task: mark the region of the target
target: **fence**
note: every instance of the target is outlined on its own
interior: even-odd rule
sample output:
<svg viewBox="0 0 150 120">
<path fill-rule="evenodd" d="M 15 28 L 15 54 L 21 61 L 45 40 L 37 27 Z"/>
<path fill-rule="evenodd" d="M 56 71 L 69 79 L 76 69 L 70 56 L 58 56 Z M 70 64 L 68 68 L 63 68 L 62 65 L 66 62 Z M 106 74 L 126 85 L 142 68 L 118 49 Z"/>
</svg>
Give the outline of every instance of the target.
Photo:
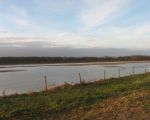
<svg viewBox="0 0 150 120">
<path fill-rule="evenodd" d="M 144 74 L 145 72 L 145 74 L 149 72 L 149 69 L 145 67 L 146 68 L 140 67 L 132 67 L 132 73 L 127 75 L 124 75 L 121 77 L 125 76 L 129 76 L 137 74 Z M 104 80 L 112 78 L 120 78 L 121 76 L 121 69 L 118 69 L 118 72 L 117 77 L 107 77 L 107 70 L 104 70 L 103 73 L 103 79 L 98 79 L 100 80 Z M 82 83 L 83 81 L 86 82 L 86 80 L 82 79 L 81 73 L 79 73 L 79 82 Z M 143 72 L 137 73 L 136 72 L 136 68 L 143 68 Z"/>
<path fill-rule="evenodd" d="M 101 78 L 95 79 L 96 80 L 106 80 L 113 77 L 114 78 L 119 78 L 124 76 L 128 76 L 136 74 L 145 73 L 145 75 L 148 71 L 149 73 L 149 67 L 130 67 L 130 69 L 127 69 L 128 73 L 125 73 L 122 68 L 118 68 L 114 71 L 116 72 L 115 75 L 116 76 L 109 76 L 110 69 L 107 69 L 101 70 L 102 75 L 101 73 Z M 89 81 L 85 79 L 85 75 L 83 75 L 80 71 L 79 73 L 75 73 L 78 74 L 75 76 L 79 76 L 76 78 L 78 79 L 78 83 L 82 84 L 83 82 L 87 82 Z M 46 75 L 43 77 L 43 85 L 45 89 L 45 91 L 48 91 L 49 89 L 48 79 Z M 7 90 L 2 90 L 1 96 L 2 95 L 4 97 L 8 95 L 7 92 Z M 13 94 L 18 94 L 17 91 Z M 140 73 L 138 69 L 140 68 Z"/>
</svg>

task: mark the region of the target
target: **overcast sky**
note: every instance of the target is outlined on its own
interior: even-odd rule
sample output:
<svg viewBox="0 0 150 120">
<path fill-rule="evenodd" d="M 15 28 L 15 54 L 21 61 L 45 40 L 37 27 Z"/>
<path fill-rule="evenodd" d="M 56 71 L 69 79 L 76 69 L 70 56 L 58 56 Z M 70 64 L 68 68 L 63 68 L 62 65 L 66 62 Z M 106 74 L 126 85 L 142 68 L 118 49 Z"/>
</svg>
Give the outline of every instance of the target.
<svg viewBox="0 0 150 120">
<path fill-rule="evenodd" d="M 0 56 L 60 56 L 91 56 L 120 55 L 131 55 L 135 54 L 150 55 L 150 0 L 0 0 Z"/>
</svg>

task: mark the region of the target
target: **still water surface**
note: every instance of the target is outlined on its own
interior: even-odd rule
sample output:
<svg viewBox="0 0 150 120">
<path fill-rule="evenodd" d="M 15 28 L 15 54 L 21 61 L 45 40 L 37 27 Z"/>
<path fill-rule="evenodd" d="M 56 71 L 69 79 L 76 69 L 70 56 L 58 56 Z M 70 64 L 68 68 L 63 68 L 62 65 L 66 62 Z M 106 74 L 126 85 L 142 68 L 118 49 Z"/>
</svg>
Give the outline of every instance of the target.
<svg viewBox="0 0 150 120">
<path fill-rule="evenodd" d="M 46 65 L 48 64 L 32 65 L 0 65 L 0 96 L 5 89 L 7 94 L 11 94 L 16 92 L 21 93 L 32 91 L 39 91 L 43 89 L 44 87 L 44 77 L 46 74 L 48 84 L 52 86 L 57 84 L 61 84 L 65 82 L 74 83 L 78 83 L 79 81 L 78 73 L 80 72 L 83 79 L 87 81 L 97 80 L 105 78 L 104 77 L 104 69 L 106 72 L 106 76 L 107 78 L 114 77 L 118 77 L 119 69 L 120 69 L 121 76 L 125 76 L 129 75 L 133 73 L 133 67 L 135 67 L 135 73 L 137 74 L 146 72 L 145 71 L 145 66 L 147 70 L 147 72 L 150 71 L 150 62 L 141 62 L 137 63 L 127 63 L 113 64 L 115 63 L 103 64 L 100 65 L 96 64 L 92 65 L 82 64 L 83 65 L 77 64 L 60 64 L 54 65 L 56 64 L 52 64 Z"/>
</svg>

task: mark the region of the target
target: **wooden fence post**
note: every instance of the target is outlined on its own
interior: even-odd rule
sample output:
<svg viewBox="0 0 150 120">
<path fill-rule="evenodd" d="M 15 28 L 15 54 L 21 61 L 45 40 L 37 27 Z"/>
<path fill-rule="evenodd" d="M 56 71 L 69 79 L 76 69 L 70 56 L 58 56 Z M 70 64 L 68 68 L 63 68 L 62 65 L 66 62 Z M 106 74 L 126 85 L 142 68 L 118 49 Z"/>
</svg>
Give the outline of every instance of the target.
<svg viewBox="0 0 150 120">
<path fill-rule="evenodd" d="M 120 77 L 120 69 L 118 70 L 119 74 L 119 79 Z"/>
<path fill-rule="evenodd" d="M 79 73 L 78 72 L 80 83 L 81 85 L 82 81 L 81 74 Z"/>
<path fill-rule="evenodd" d="M 145 66 L 145 75 L 147 72 L 147 70 Z"/>
<path fill-rule="evenodd" d="M 135 67 L 133 67 L 133 76 L 135 72 Z"/>
<path fill-rule="evenodd" d="M 106 80 L 106 71 L 104 69 L 104 80 Z"/>
<path fill-rule="evenodd" d="M 45 74 L 45 89 L 46 93 L 48 91 L 47 82 L 47 78 Z"/>
<path fill-rule="evenodd" d="M 7 96 L 6 95 L 6 93 L 4 89 L 2 92 L 3 97 Z"/>
<path fill-rule="evenodd" d="M 18 92 L 16 90 L 15 95 L 18 95 Z"/>
</svg>

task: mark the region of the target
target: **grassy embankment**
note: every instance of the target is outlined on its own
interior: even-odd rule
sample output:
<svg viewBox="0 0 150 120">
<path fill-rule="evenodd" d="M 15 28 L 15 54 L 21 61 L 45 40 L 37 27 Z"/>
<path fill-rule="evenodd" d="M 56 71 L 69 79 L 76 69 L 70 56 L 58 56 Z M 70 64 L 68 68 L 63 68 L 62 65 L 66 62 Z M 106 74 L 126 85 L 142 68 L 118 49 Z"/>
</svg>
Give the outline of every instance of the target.
<svg viewBox="0 0 150 120">
<path fill-rule="evenodd" d="M 0 120 L 55 120 L 59 119 L 64 120 L 91 120 L 95 119 L 110 120 L 148 120 L 150 117 L 150 73 L 145 74 L 129 76 L 116 79 L 113 79 L 102 82 L 97 82 L 86 84 L 80 85 L 76 85 L 72 86 L 67 84 L 61 87 L 49 92 L 43 92 L 20 95 L 16 95 L 2 98 L 0 98 Z"/>
</svg>

